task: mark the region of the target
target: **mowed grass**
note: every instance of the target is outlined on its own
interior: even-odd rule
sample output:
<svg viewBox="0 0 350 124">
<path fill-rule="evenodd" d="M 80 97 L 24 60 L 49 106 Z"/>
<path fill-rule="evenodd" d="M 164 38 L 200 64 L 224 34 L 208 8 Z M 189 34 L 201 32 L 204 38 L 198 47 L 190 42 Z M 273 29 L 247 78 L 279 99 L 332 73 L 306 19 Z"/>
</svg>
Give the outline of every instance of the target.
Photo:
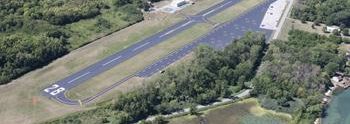
<svg viewBox="0 0 350 124">
<path fill-rule="evenodd" d="M 279 113 L 259 107 L 261 106 L 258 103 L 257 99 L 251 98 L 239 102 L 218 107 L 201 112 L 202 113 L 201 118 L 196 116 L 191 116 L 189 115 L 181 117 L 175 118 L 169 120 L 169 124 L 199 124 L 202 119 L 203 122 L 203 120 L 208 124 L 280 124 L 287 123 L 291 120 L 291 116 L 288 114 L 283 113 Z"/>
<path fill-rule="evenodd" d="M 332 33 L 325 33 L 321 30 L 327 25 L 322 24 L 319 26 L 315 26 L 313 29 L 312 26 L 313 22 L 309 22 L 303 23 L 299 20 L 288 18 L 286 18 L 286 20 L 280 33 L 277 39 L 284 40 L 288 40 L 288 32 L 293 29 L 296 29 L 308 32 L 315 33 L 323 35 L 327 35 L 327 36 L 331 34 Z"/>
<path fill-rule="evenodd" d="M 223 23 L 231 20 L 237 17 L 245 12 L 249 11 L 249 10 L 265 1 L 266 0 L 243 0 L 238 3 L 228 8 L 221 12 L 216 15 L 213 16 L 209 18 L 209 20 L 215 23 Z"/>
<path fill-rule="evenodd" d="M 70 98 L 75 99 L 83 99 L 93 95 L 113 84 L 113 83 L 139 71 L 163 57 L 167 56 L 171 52 L 182 47 L 186 44 L 192 42 L 196 39 L 205 34 L 208 33 L 213 26 L 209 24 L 205 23 L 199 23 L 190 28 L 163 42 L 152 47 L 133 57 L 112 68 L 112 69 L 105 72 L 74 88 L 68 91 L 66 95 Z"/>
<path fill-rule="evenodd" d="M 194 1 L 194 4 L 188 7 L 183 10 L 180 11 L 180 13 L 184 13 L 188 15 L 194 15 L 198 13 L 198 10 L 202 10 L 201 11 L 206 9 L 209 8 L 205 6 L 211 5 L 212 6 L 221 2 L 223 2 L 223 0 L 191 0 Z"/>
</svg>

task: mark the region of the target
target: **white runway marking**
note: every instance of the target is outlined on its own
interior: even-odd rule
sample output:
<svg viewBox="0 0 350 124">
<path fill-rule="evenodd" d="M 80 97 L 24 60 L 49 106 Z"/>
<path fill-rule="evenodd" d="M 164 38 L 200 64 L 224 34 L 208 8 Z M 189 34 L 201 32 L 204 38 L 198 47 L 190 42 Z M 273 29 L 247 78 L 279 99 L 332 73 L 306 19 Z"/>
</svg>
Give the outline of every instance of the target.
<svg viewBox="0 0 350 124">
<path fill-rule="evenodd" d="M 111 60 L 103 64 L 103 66 L 105 66 L 111 63 L 116 60 L 120 59 L 121 57 L 122 56 L 118 56 L 118 57 Z"/>
<path fill-rule="evenodd" d="M 79 76 L 80 77 L 77 77 L 72 80 L 66 83 L 71 83 L 89 74 L 91 73 L 89 72 L 88 72 L 84 74 Z"/>
<path fill-rule="evenodd" d="M 192 21 L 192 20 L 188 22 L 172 30 L 171 30 L 164 34 L 158 37 L 163 37 L 179 29 L 180 28 L 184 27 L 193 22 Z"/>
<path fill-rule="evenodd" d="M 133 49 L 133 51 L 135 51 L 145 46 L 151 42 L 148 42 L 142 45 L 137 47 L 138 48 Z"/>
<path fill-rule="evenodd" d="M 202 15 L 203 16 L 205 16 L 215 11 L 220 8 L 221 8 L 226 5 L 232 2 L 233 1 L 230 1 L 226 3 L 208 12 Z"/>
</svg>

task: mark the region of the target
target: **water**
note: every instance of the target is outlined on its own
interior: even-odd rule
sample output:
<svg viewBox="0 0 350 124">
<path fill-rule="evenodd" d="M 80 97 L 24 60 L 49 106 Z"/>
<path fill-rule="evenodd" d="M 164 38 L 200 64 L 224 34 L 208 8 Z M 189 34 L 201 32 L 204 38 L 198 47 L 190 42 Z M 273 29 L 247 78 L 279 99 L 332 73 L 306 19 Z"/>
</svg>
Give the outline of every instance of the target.
<svg viewBox="0 0 350 124">
<path fill-rule="evenodd" d="M 350 90 L 346 90 L 332 97 L 332 101 L 329 106 L 329 107 L 326 112 L 326 116 L 324 120 L 323 118 L 323 124 L 350 124 Z"/>
</svg>

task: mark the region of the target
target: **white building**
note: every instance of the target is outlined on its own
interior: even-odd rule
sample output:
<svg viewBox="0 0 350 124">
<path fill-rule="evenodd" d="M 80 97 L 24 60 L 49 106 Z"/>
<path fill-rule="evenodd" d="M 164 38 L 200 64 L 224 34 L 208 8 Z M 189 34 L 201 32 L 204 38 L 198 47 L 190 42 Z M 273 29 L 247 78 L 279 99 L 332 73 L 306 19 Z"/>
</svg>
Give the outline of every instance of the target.
<svg viewBox="0 0 350 124">
<path fill-rule="evenodd" d="M 335 31 L 335 30 L 340 31 L 340 28 L 337 26 L 327 26 L 326 29 L 326 31 L 331 33 Z"/>
<path fill-rule="evenodd" d="M 160 8 L 161 11 L 168 13 L 175 13 L 175 12 L 184 8 L 192 4 L 193 2 L 190 0 L 171 0 L 173 1 L 169 4 L 165 6 Z"/>
<path fill-rule="evenodd" d="M 173 2 L 172 0 L 171 6 L 178 7 L 180 7 L 189 3 L 189 1 L 187 0 L 174 0 Z"/>
<path fill-rule="evenodd" d="M 290 4 L 290 0 L 278 0 L 274 2 L 273 2 L 269 7 L 266 13 L 265 14 L 263 19 L 260 25 L 260 28 L 271 30 L 276 30 L 282 16 L 284 11 L 288 4 Z"/>
</svg>

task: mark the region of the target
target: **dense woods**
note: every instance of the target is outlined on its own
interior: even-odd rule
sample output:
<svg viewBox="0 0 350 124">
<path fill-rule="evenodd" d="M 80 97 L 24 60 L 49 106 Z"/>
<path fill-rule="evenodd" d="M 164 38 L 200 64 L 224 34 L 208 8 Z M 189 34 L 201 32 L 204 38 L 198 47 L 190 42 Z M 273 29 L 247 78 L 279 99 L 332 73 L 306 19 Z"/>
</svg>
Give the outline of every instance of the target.
<svg viewBox="0 0 350 124">
<path fill-rule="evenodd" d="M 0 84 L 4 84 L 15 78 L 16 78 L 29 71 L 42 66 L 59 57 L 89 42 L 95 34 L 102 33 L 108 34 L 109 33 L 123 28 L 137 22 L 143 20 L 143 16 L 142 9 L 148 9 L 149 7 L 148 2 L 144 0 L 131 0 L 127 1 L 123 0 L 0 0 L 0 57 Z M 84 23 L 80 23 L 81 20 L 88 20 L 95 23 L 88 25 Z M 85 27 L 88 29 L 77 30 L 76 27 Z"/>
<path fill-rule="evenodd" d="M 300 5 L 296 6 L 292 13 L 292 16 L 303 21 L 312 21 L 318 23 L 322 22 L 331 25 L 345 26 L 350 27 L 350 1 L 348 0 L 301 0 L 299 1 Z"/>
<path fill-rule="evenodd" d="M 332 85 L 329 78 L 337 71 L 343 71 L 345 64 L 345 54 L 338 50 L 338 44 L 342 42 L 342 39 L 334 36 L 328 37 L 296 30 L 294 30 L 289 33 L 288 41 L 283 41 L 277 40 L 272 42 L 262 64 L 261 69 L 257 75 L 252 81 L 254 85 L 254 89 L 252 93 L 259 97 L 263 106 L 267 108 L 290 113 L 300 113 L 297 118 L 314 120 L 315 118 L 320 116 L 322 109 L 321 101 L 326 88 Z"/>
<path fill-rule="evenodd" d="M 169 69 L 158 78 L 149 82 L 148 85 L 139 90 L 124 94 L 120 96 L 115 104 L 111 104 L 98 109 L 77 114 L 72 115 L 63 119 L 57 120 L 49 123 L 71 123 L 69 122 L 83 123 L 85 118 L 90 118 L 88 122 L 94 121 L 97 123 L 122 123 L 133 122 L 146 117 L 149 115 L 162 114 L 166 114 L 198 104 L 207 104 L 224 97 L 230 97 L 245 87 L 244 83 L 250 80 L 254 77 L 255 71 L 263 55 L 262 52 L 266 46 L 264 35 L 253 33 L 249 33 L 241 39 L 235 41 L 230 45 L 226 47 L 223 51 L 218 51 L 206 46 L 200 46 L 195 52 L 195 57 L 192 61 L 174 68 Z"/>
</svg>

